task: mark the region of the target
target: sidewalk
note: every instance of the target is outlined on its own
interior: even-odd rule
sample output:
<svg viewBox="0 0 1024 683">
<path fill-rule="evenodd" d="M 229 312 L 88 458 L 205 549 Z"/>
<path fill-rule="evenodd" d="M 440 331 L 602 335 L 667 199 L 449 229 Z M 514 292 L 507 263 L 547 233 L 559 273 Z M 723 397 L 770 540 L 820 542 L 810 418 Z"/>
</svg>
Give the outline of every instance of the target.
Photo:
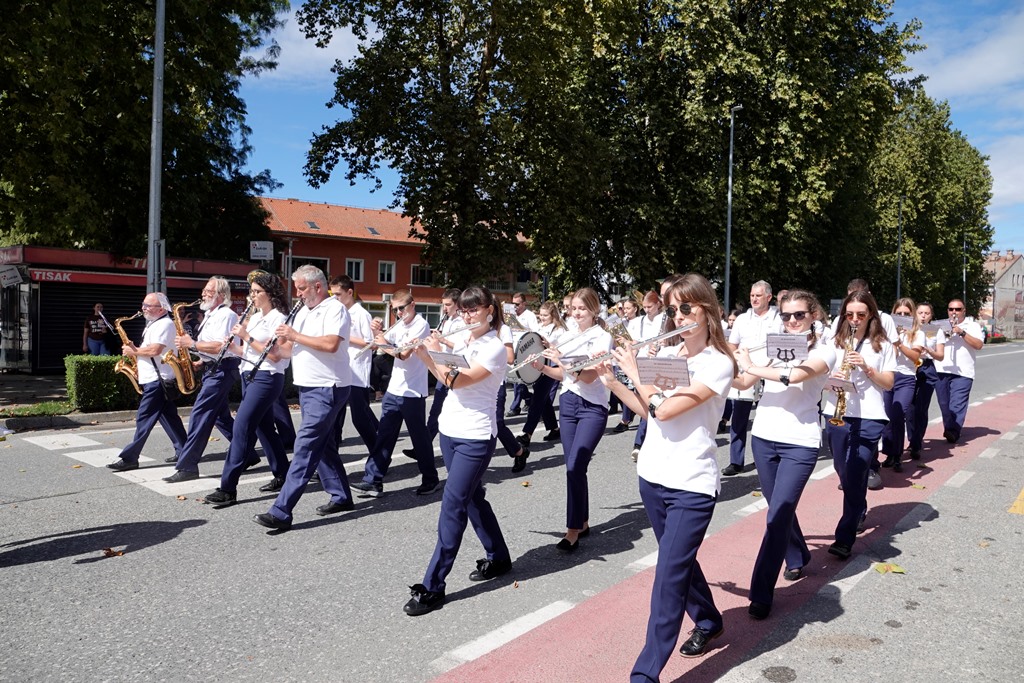
<svg viewBox="0 0 1024 683">
<path fill-rule="evenodd" d="M 64 401 L 68 399 L 65 375 L 34 375 L 26 373 L 0 373 L 0 410 L 33 405 L 48 401 Z M 67 415 L 0 418 L 0 428 L 17 432 L 32 429 L 43 429 L 78 426 L 108 422 L 129 421 L 135 418 L 135 410 L 95 413 L 72 413 Z"/>
</svg>

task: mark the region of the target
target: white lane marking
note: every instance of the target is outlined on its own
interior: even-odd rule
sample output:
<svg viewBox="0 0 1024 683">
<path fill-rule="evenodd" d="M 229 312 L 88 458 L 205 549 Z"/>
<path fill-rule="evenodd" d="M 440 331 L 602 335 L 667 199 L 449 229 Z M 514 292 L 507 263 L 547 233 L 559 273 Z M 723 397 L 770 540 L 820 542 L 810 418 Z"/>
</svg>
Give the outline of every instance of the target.
<svg viewBox="0 0 1024 683">
<path fill-rule="evenodd" d="M 971 478 L 974 476 L 974 472 L 970 471 L 962 470 L 952 476 L 944 485 L 955 488 L 959 488 Z"/>
<path fill-rule="evenodd" d="M 996 353 L 988 353 L 982 354 L 977 357 L 978 360 L 1001 356 L 1006 355 L 1011 355 L 1015 354 L 1024 353 L 1024 351 L 1018 350 L 1014 350 L 1012 351 L 1008 351 Z"/>
<path fill-rule="evenodd" d="M 1015 431 L 1010 431 L 1012 432 L 1007 432 L 1003 434 L 1000 438 L 1004 440 L 1011 440 L 1016 439 L 1019 435 L 1019 433 Z"/>
<path fill-rule="evenodd" d="M 49 436 L 25 437 L 24 441 L 41 447 L 48 450 L 61 450 L 67 448 L 79 448 L 97 446 L 103 445 L 100 443 L 78 435 L 53 435 Z"/>
<path fill-rule="evenodd" d="M 88 436 L 103 436 L 109 434 L 119 433 L 126 432 L 135 432 L 137 427 L 132 427 L 117 429 L 113 429 L 98 431 L 82 432 L 83 435 Z"/>
<path fill-rule="evenodd" d="M 68 452 L 63 455 L 94 467 L 105 467 L 106 464 L 116 461 L 122 449 L 118 448 L 108 448 L 96 450 Z"/>
<path fill-rule="evenodd" d="M 938 424 L 942 422 L 942 420 L 941 416 L 939 417 L 931 419 L 928 424 Z"/>
<path fill-rule="evenodd" d="M 980 458 L 992 458 L 997 455 L 1001 450 L 997 448 L 988 448 L 979 455 Z"/>
<path fill-rule="evenodd" d="M 658 551 L 655 551 L 627 565 L 626 569 L 633 572 L 638 573 L 656 565 L 658 556 Z"/>
<path fill-rule="evenodd" d="M 982 405 L 983 401 L 976 401 L 969 404 L 970 407 L 976 407 Z"/>
<path fill-rule="evenodd" d="M 120 473 L 116 473 L 116 476 L 140 485 L 161 495 L 168 496 L 186 495 L 216 489 L 220 482 L 220 475 L 202 476 L 194 480 L 178 483 L 170 483 L 163 481 L 163 477 L 173 474 L 176 469 L 172 466 L 165 467 L 152 467 Z M 239 480 L 239 485 L 255 484 L 273 479 L 273 474 L 261 474 L 257 475 L 244 476 Z"/>
<path fill-rule="evenodd" d="M 849 592 L 872 571 L 871 566 L 871 562 L 865 558 L 861 558 L 861 561 L 866 563 L 867 567 L 856 573 L 841 579 L 836 580 L 828 584 L 838 589 L 840 599 Z"/>
<path fill-rule="evenodd" d="M 992 400 L 998 397 L 999 396 L 989 396 L 984 398 L 983 397 L 982 401 L 985 402 Z"/>
<path fill-rule="evenodd" d="M 517 638 L 573 608 L 574 603 L 566 601 L 557 601 L 536 611 L 518 618 L 476 639 L 447 652 L 430 663 L 430 668 L 440 674 L 467 662 L 472 661 Z"/>
<path fill-rule="evenodd" d="M 835 473 L 835 469 L 833 465 L 830 465 L 814 473 L 810 477 L 810 479 L 815 480 L 820 480 L 826 478 L 831 475 Z"/>
<path fill-rule="evenodd" d="M 748 516 L 768 507 L 768 501 L 762 497 L 753 503 L 746 506 L 735 511 L 733 514 L 739 516 Z"/>
</svg>

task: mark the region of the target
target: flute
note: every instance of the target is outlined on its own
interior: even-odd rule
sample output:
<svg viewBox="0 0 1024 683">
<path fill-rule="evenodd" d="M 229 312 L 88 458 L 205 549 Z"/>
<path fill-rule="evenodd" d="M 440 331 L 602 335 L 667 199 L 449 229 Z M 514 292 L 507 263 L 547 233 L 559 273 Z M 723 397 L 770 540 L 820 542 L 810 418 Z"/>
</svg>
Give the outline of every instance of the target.
<svg viewBox="0 0 1024 683">
<path fill-rule="evenodd" d="M 418 346 L 431 337 L 431 335 L 413 340 L 402 345 L 394 348 L 394 353 L 399 354 L 403 353 Z M 445 334 L 439 334 L 436 338 L 440 339 L 448 337 L 458 333 L 474 329 L 480 326 L 483 323 L 476 322 L 469 325 L 452 330 Z"/>
<path fill-rule="evenodd" d="M 367 345 L 360 349 L 352 359 L 359 359 L 368 352 L 378 347 L 374 341 L 370 341 Z M 380 335 L 385 336 L 401 320 L 397 320 L 391 325 L 382 331 Z"/>
<path fill-rule="evenodd" d="M 275 334 L 267 343 L 265 348 L 257 360 L 254 364 L 247 377 L 247 382 L 252 382 L 261 365 L 277 342 L 278 338 Z M 290 325 L 293 320 L 304 303 L 300 298 L 295 304 L 284 321 L 283 325 Z"/>
<path fill-rule="evenodd" d="M 661 333 L 653 337 L 633 343 L 623 349 L 633 351 L 643 347 L 680 334 L 698 327 L 698 323 L 690 323 L 690 324 Z M 578 361 L 565 368 L 565 372 L 573 373 L 577 373 L 601 363 L 613 357 L 615 353 L 608 351 L 593 357 Z"/>
<path fill-rule="evenodd" d="M 506 373 L 513 373 L 526 366 L 531 364 L 543 356 L 543 352 L 539 352 L 530 355 L 525 359 L 509 367 Z M 549 348 L 556 349 L 568 343 L 579 339 L 594 329 L 599 327 L 595 325 L 587 330 L 567 337 Z"/>
</svg>

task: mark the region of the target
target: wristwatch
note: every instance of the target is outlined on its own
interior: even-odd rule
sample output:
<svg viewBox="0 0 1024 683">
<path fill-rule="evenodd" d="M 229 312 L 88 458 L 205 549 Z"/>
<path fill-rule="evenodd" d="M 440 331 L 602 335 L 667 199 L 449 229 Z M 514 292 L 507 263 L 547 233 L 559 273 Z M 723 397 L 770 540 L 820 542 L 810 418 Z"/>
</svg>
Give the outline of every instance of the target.
<svg viewBox="0 0 1024 683">
<path fill-rule="evenodd" d="M 649 400 L 648 405 L 648 413 L 651 418 L 657 418 L 656 411 L 664 402 L 666 398 L 663 393 L 659 392 L 652 395 Z"/>
<path fill-rule="evenodd" d="M 785 386 L 789 386 L 790 382 L 789 376 L 792 369 L 788 367 L 784 367 L 780 369 L 779 381 Z"/>
</svg>

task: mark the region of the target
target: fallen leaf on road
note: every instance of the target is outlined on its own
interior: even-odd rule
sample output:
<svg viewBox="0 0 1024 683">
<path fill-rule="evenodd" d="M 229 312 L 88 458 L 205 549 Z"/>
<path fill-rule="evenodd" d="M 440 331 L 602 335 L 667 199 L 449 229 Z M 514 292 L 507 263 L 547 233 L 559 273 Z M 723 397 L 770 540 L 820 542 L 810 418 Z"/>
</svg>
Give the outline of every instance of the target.
<svg viewBox="0 0 1024 683">
<path fill-rule="evenodd" d="M 220 441 L 220 437 L 210 436 L 208 440 L 210 442 Z"/>
<path fill-rule="evenodd" d="M 881 574 L 891 573 L 906 574 L 905 570 L 900 566 L 892 563 L 875 563 L 874 567 L 877 572 Z"/>
<path fill-rule="evenodd" d="M 925 489 L 926 487 L 922 485 L 918 484 L 913 484 L 912 483 L 911 488 L 918 489 Z"/>
<path fill-rule="evenodd" d="M 104 548 L 102 551 L 106 557 L 123 556 L 124 552 L 122 551 L 116 551 L 111 548 Z"/>
<path fill-rule="evenodd" d="M 182 501 L 187 500 L 187 497 L 183 495 L 176 496 L 177 500 Z"/>
<path fill-rule="evenodd" d="M 519 585 L 518 581 L 514 581 L 513 586 L 514 588 L 518 588 L 519 586 Z"/>
<path fill-rule="evenodd" d="M 754 497 L 762 497 L 763 494 L 759 491 L 753 491 L 751 495 Z"/>
<path fill-rule="evenodd" d="M 529 481 L 525 481 L 521 483 L 521 486 L 526 487 L 530 487 L 530 483 Z"/>
<path fill-rule="evenodd" d="M 979 544 L 980 547 L 985 548 L 989 547 L 989 545 L 990 545 L 988 541 L 981 541 Z"/>
<path fill-rule="evenodd" d="M 73 469 L 79 469 L 83 467 L 83 465 L 79 464 L 77 464 L 72 466 Z"/>
</svg>

